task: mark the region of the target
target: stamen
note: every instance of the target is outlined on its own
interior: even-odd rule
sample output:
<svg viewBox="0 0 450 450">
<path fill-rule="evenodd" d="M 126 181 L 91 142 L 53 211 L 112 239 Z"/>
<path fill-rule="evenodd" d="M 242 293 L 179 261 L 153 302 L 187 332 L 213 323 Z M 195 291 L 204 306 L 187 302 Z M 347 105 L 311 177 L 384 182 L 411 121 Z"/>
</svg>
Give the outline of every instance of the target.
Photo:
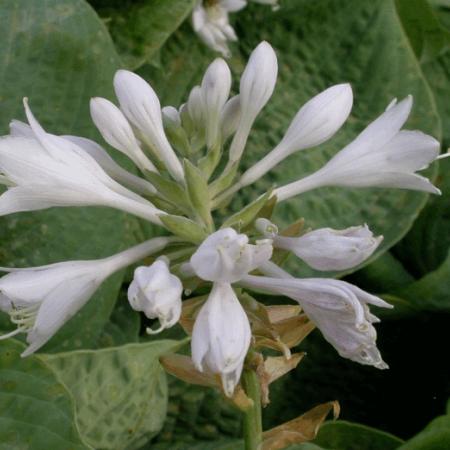
<svg viewBox="0 0 450 450">
<path fill-rule="evenodd" d="M 14 336 L 20 333 L 26 331 L 20 327 L 14 330 L 9 333 L 0 336 L 0 340 L 3 340 Z"/>
</svg>

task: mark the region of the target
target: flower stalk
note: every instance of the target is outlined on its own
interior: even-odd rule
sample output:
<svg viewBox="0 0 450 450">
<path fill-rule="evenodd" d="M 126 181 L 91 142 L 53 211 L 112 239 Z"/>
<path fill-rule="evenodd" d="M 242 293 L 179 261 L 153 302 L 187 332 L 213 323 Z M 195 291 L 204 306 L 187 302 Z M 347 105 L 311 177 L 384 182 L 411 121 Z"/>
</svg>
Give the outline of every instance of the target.
<svg viewBox="0 0 450 450">
<path fill-rule="evenodd" d="M 255 368 L 250 368 L 248 369 L 244 369 L 242 377 L 242 383 L 246 394 L 252 401 L 252 406 L 244 413 L 243 424 L 245 450 L 260 450 L 262 447 L 262 420 L 261 393 L 260 382 L 257 374 Z"/>
</svg>

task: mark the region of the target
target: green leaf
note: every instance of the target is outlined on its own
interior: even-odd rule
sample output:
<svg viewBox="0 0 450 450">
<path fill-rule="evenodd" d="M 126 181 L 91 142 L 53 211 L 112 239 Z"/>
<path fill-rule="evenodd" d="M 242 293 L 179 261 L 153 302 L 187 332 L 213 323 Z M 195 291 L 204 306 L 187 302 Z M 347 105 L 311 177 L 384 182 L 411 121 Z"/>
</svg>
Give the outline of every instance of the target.
<svg viewBox="0 0 450 450">
<path fill-rule="evenodd" d="M 211 232 L 213 228 L 213 222 L 211 212 L 210 200 L 207 182 L 202 172 L 189 161 L 190 160 L 184 159 L 184 171 L 188 195 L 195 215 L 198 215 L 201 220 Z"/>
<path fill-rule="evenodd" d="M 450 450 L 450 415 L 445 415 L 437 418 L 427 425 L 424 430 L 414 437 L 398 448 L 398 450 Z"/>
<path fill-rule="evenodd" d="M 71 392 L 76 401 L 77 417 L 79 428 L 85 440 L 96 449 L 137 449 L 157 433 L 163 426 L 167 408 L 167 386 L 165 373 L 158 361 L 159 356 L 170 351 L 175 351 L 178 346 L 177 341 L 158 341 L 144 344 L 131 344 L 114 348 L 91 351 L 78 351 L 53 355 L 41 355 L 42 359 L 54 370 L 58 377 Z"/>
<path fill-rule="evenodd" d="M 190 450 L 195 448 L 204 449 L 222 449 L 221 445 L 236 445 L 231 450 L 238 450 L 237 444 L 243 442 L 238 440 L 242 435 L 242 413 L 235 408 L 230 402 L 223 401 L 223 396 L 218 390 L 205 388 L 185 383 L 173 377 L 169 377 L 169 400 L 168 415 L 161 433 L 142 450 Z"/>
<path fill-rule="evenodd" d="M 388 433 L 364 425 L 342 421 L 336 422 L 327 422 L 321 427 L 317 437 L 313 443 L 325 448 L 329 448 L 335 450 L 393 450 L 398 448 L 404 441 Z M 303 447 L 299 446 L 299 450 Z"/>
<path fill-rule="evenodd" d="M 141 322 L 140 318 L 140 314 L 133 310 L 128 303 L 126 290 L 122 290 L 118 300 L 112 313 L 109 320 L 104 327 L 98 339 L 97 348 L 110 347 L 122 345 L 133 342 L 138 342 Z"/>
<path fill-rule="evenodd" d="M 450 278 L 450 249 L 447 258 L 441 266 L 436 270 L 429 273 L 417 281 L 392 292 L 393 295 L 406 300 L 408 304 L 420 311 L 426 310 L 429 311 L 450 311 L 450 286 L 448 282 Z"/>
<path fill-rule="evenodd" d="M 1 343 L 0 352 L 0 450 L 20 449 L 47 450 L 86 450 L 90 447 L 84 444 L 75 425 L 75 409 L 71 395 L 59 381 L 51 370 L 34 355 L 23 359 L 20 355 L 25 347 L 12 339 Z"/>
<path fill-rule="evenodd" d="M 43 2 L 31 2 L 27 0 L 6 0 L 0 3 L 0 17 L 4 25 L 0 29 L 0 61 L 2 68 L 0 76 L 0 117 L 1 131 L 6 134 L 8 124 L 12 118 L 23 119 L 22 97 L 28 96 L 34 113 L 48 131 L 63 134 L 76 134 L 87 137 L 97 137 L 89 115 L 89 99 L 94 96 L 111 97 L 113 73 L 120 64 L 112 42 L 104 26 L 93 10 L 82 0 L 47 0 Z M 22 267 L 46 264 L 69 259 L 88 259 L 108 256 L 120 250 L 128 244 L 127 227 L 124 214 L 108 208 L 54 208 L 44 211 L 14 214 L 0 219 L 0 265 Z M 108 280 L 83 310 L 65 326 L 63 330 L 46 346 L 46 350 L 66 349 L 95 346 L 98 336 L 108 319 L 113 307 L 121 281 L 121 274 L 117 274 Z"/>
<path fill-rule="evenodd" d="M 415 106 L 406 128 L 416 128 L 440 138 L 440 122 L 433 96 L 401 24 L 392 0 L 325 0 L 314 2 L 303 0 L 285 0 L 278 11 L 252 4 L 235 16 L 239 42 L 232 47 L 233 55 L 229 62 L 236 78 L 240 75 L 251 51 L 261 40 L 266 39 L 275 47 L 279 61 L 279 80 L 272 97 L 256 122 L 244 154 L 242 171 L 266 154 L 279 142 L 298 109 L 310 98 L 330 85 L 347 81 L 351 82 L 355 96 L 353 111 L 347 122 L 334 138 L 319 148 L 302 151 L 286 159 L 262 180 L 242 190 L 233 203 L 234 212 L 242 209 L 248 201 L 275 184 L 279 186 L 307 175 L 318 169 L 339 149 L 350 142 L 367 124 L 382 113 L 392 98 L 414 94 Z M 369 261 L 373 260 L 403 237 L 428 199 L 426 194 L 394 189 L 366 189 L 322 188 L 302 195 L 279 205 L 273 219 L 282 228 L 301 217 L 305 218 L 307 227 L 317 228 L 325 226 L 339 228 L 367 223 L 376 234 L 384 234 L 385 240 Z M 212 58 L 186 25 L 171 38 L 161 51 L 162 69 L 145 67 L 145 75 L 154 85 L 162 96 L 164 103 L 178 105 L 186 100 L 189 88 L 199 83 L 203 71 Z M 290 269 L 306 277 L 316 273 L 293 258 L 289 261 Z M 427 173 L 433 178 L 436 168 Z"/>
<path fill-rule="evenodd" d="M 241 230 L 245 228 L 253 222 L 258 216 L 258 214 L 267 203 L 269 200 L 271 192 L 267 192 L 259 197 L 255 200 L 243 208 L 242 210 L 228 218 L 222 225 L 222 228 L 233 226 L 238 226 L 239 230 Z"/>
<path fill-rule="evenodd" d="M 447 175 L 450 168 L 450 161 L 444 159 L 440 164 L 440 175 L 437 183 L 443 194 L 440 198 L 432 198 L 415 223 L 411 231 L 395 250 L 396 254 L 406 267 L 417 277 L 422 277 L 427 273 L 437 269 L 445 260 L 450 244 L 450 236 L 448 232 L 450 224 L 449 210 L 450 202 L 450 181 Z M 420 39 L 423 34 L 422 30 L 441 30 L 441 35 L 446 37 L 446 45 L 433 59 L 425 61 L 422 65 L 422 69 L 434 94 L 442 124 L 448 124 L 450 120 L 450 104 L 448 100 L 448 88 L 450 77 L 450 40 L 448 31 L 444 32 L 433 13 L 424 11 L 431 8 L 423 0 L 420 7 L 415 8 L 416 1 L 411 2 L 403 1 L 397 4 L 402 22 L 411 39 Z M 450 146 L 450 127 L 443 126 L 443 152 Z M 448 9 L 441 8 L 437 10 L 442 18 L 449 23 L 450 13 Z"/>
<path fill-rule="evenodd" d="M 365 289 L 373 293 L 383 293 L 398 289 L 413 282 L 414 278 L 403 266 L 400 261 L 393 256 L 390 252 L 386 252 L 377 259 L 367 266 L 349 276 L 346 280 L 351 282 L 359 286 L 364 286 Z"/>
<path fill-rule="evenodd" d="M 198 243 L 202 242 L 207 236 L 206 231 L 193 221 L 187 218 L 182 216 L 170 215 L 161 215 L 160 217 L 162 222 L 167 228 L 170 231 L 177 236 L 178 236 L 189 242 Z"/>
<path fill-rule="evenodd" d="M 90 0 L 107 25 L 119 52 L 126 66 L 134 69 L 151 60 L 169 37 L 179 26 L 192 10 L 196 0 L 148 0 L 144 1 L 126 0 Z"/>
<path fill-rule="evenodd" d="M 450 206 L 450 180 L 448 175 L 450 168 L 450 158 L 440 161 L 440 175 L 438 179 L 438 185 L 442 191 L 442 196 L 437 197 L 433 197 L 421 213 L 419 217 L 410 231 L 400 243 L 395 247 L 394 251 L 396 255 L 407 269 L 417 278 L 423 277 L 429 272 L 437 270 L 444 262 L 450 249 Z M 444 117 L 445 120 L 450 120 L 450 113 L 448 117 Z"/>
<path fill-rule="evenodd" d="M 396 7 L 412 47 L 418 58 L 422 62 L 431 61 L 445 51 L 449 49 L 450 43 L 450 33 L 440 24 L 429 3 L 425 0 L 396 0 Z"/>
</svg>

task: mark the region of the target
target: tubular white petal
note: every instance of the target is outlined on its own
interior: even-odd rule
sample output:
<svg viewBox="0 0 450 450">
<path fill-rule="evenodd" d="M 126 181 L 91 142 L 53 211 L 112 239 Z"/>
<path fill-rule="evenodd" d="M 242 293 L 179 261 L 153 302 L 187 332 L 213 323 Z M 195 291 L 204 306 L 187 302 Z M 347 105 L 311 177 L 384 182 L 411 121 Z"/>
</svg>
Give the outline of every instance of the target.
<svg viewBox="0 0 450 450">
<path fill-rule="evenodd" d="M 99 165 L 103 168 L 108 175 L 116 181 L 132 189 L 140 194 L 156 194 L 156 189 L 149 182 L 127 171 L 114 161 L 114 159 L 107 153 L 108 152 L 95 142 L 89 139 L 75 136 L 66 135 L 62 137 L 73 142 L 79 147 L 86 151 L 90 156 L 94 158 Z"/>
<path fill-rule="evenodd" d="M 383 307 L 392 307 L 382 300 L 363 291 L 348 283 L 337 280 L 327 279 L 294 279 L 279 267 L 275 272 L 282 273 L 282 279 L 251 276 L 244 277 L 241 284 L 249 288 L 287 296 L 299 302 L 305 312 L 321 331 L 327 341 L 333 345 L 341 356 L 363 364 L 368 364 L 380 369 L 387 368 L 376 346 L 376 332 L 372 324 L 373 318 L 369 311 L 367 303 L 371 303 Z"/>
<path fill-rule="evenodd" d="M 229 12 L 237 12 L 246 7 L 248 1 L 244 0 L 220 0 L 220 5 L 224 8 Z"/>
<path fill-rule="evenodd" d="M 438 157 L 439 151 L 439 143 L 434 138 L 418 131 L 398 131 L 406 120 L 411 109 L 412 97 L 408 97 L 402 101 L 393 105 L 371 124 L 351 143 L 339 152 L 323 167 L 316 172 L 300 180 L 274 190 L 273 194 L 281 201 L 303 192 L 323 186 L 380 187 L 392 187 L 422 191 L 439 194 L 439 190 L 427 179 L 414 173 L 416 171 L 426 167 Z"/>
<path fill-rule="evenodd" d="M 11 320 L 17 324 L 19 331 L 28 333 L 27 341 L 31 344 L 22 356 L 29 355 L 45 344 L 58 329 L 84 305 L 103 281 L 113 273 L 137 261 L 150 254 L 160 250 L 172 239 L 169 238 L 155 238 L 104 259 L 85 261 L 69 261 L 37 267 L 24 269 L 0 268 L 0 270 L 11 272 L 0 279 L 0 308 L 11 316 Z"/>
<path fill-rule="evenodd" d="M 187 105 L 187 111 L 191 120 L 196 128 L 204 128 L 204 124 L 206 120 L 207 113 L 205 109 L 205 106 L 202 93 L 202 90 L 200 86 L 194 86 L 189 95 Z"/>
<path fill-rule="evenodd" d="M 241 119 L 241 113 L 240 98 L 238 94 L 228 100 L 224 106 L 222 110 L 221 117 L 221 130 L 222 140 L 224 141 L 234 134 L 238 127 Z"/>
<path fill-rule="evenodd" d="M 312 231 L 305 234 L 300 237 L 294 237 L 274 236 L 273 241 L 274 247 L 285 249 L 290 251 L 303 260 L 310 266 L 317 270 L 331 271 L 334 270 L 344 270 L 356 266 L 372 255 L 375 250 L 382 241 L 382 236 L 375 238 L 366 225 L 362 226 L 351 227 L 343 230 L 334 230 L 329 228 L 325 228 Z"/>
<path fill-rule="evenodd" d="M 63 135 L 62 138 L 73 143 L 79 148 L 87 152 L 101 167 L 110 177 L 119 182 L 142 194 L 155 193 L 155 188 L 147 181 L 127 171 L 117 164 L 102 147 L 95 142 L 89 139 L 81 137 L 68 135 Z M 36 139 L 34 132 L 28 124 L 14 119 L 10 124 L 10 136 L 21 137 L 32 139 Z"/>
<path fill-rule="evenodd" d="M 347 147 L 349 152 L 358 147 L 366 147 L 366 152 L 370 152 L 372 149 L 381 147 L 392 139 L 402 127 L 406 121 L 412 109 L 413 99 L 411 94 L 404 99 L 389 108 L 374 121 L 366 127 L 352 143 Z"/>
<path fill-rule="evenodd" d="M 341 127 L 346 120 L 351 111 L 353 100 L 352 90 L 350 84 L 339 84 L 329 88 L 309 100 L 298 112 L 291 123 L 282 141 L 267 155 L 244 173 L 240 181 L 241 186 L 247 186 L 261 177 L 288 156 L 297 151 L 316 146 L 331 138 Z"/>
<path fill-rule="evenodd" d="M 35 135 L 33 131 L 29 125 L 21 121 L 15 119 L 10 122 L 9 126 L 10 130 L 10 136 L 29 138 L 35 138 Z"/>
<path fill-rule="evenodd" d="M 163 122 L 167 121 L 176 126 L 181 126 L 181 120 L 180 115 L 176 108 L 172 106 L 166 106 L 162 108 L 162 112 Z"/>
<path fill-rule="evenodd" d="M 130 125 L 122 113 L 113 103 L 106 99 L 99 97 L 90 99 L 90 109 L 92 120 L 102 135 L 106 142 L 129 157 L 141 170 L 147 170 L 156 172 L 156 168 L 143 152 L 139 145 Z"/>
<path fill-rule="evenodd" d="M 229 96 L 231 85 L 231 72 L 226 62 L 222 58 L 217 58 L 207 69 L 203 78 L 201 86 L 201 91 L 206 112 L 206 137 L 207 145 L 210 149 L 215 144 L 218 137 L 219 127 L 219 121 L 221 112 Z"/>
<path fill-rule="evenodd" d="M 59 329 L 65 323 L 71 318 L 83 307 L 93 294 L 100 284 L 92 279 L 92 275 L 88 274 L 77 278 L 66 280 L 47 295 L 39 309 L 34 326 L 27 335 L 27 341 L 30 345 L 20 356 L 25 357 L 33 353 L 45 344 Z"/>
<path fill-rule="evenodd" d="M 8 137 L 0 138 L 0 169 L 6 178 L 12 182 L 14 191 L 4 193 L 0 198 L 3 214 L 19 211 L 42 209 L 54 206 L 84 206 L 102 205 L 121 209 L 144 218 L 157 224 L 161 224 L 158 214 L 164 213 L 143 198 L 125 188 L 109 177 L 95 160 L 87 152 L 68 140 L 57 136 L 51 135 L 44 136 L 41 131 L 41 142 L 48 146 L 44 148 L 37 140 L 17 137 Z"/>
<path fill-rule="evenodd" d="M 201 309 L 195 321 L 193 330 L 191 347 L 192 351 L 192 358 L 197 368 L 202 371 L 207 368 L 214 373 L 220 373 L 226 395 L 231 396 L 239 380 L 246 354 L 250 345 L 251 333 L 249 321 L 230 284 L 226 283 L 214 283 L 213 288 L 206 302 Z"/>
<path fill-rule="evenodd" d="M 229 157 L 232 164 L 240 159 L 246 144 L 250 130 L 256 117 L 265 105 L 273 93 L 277 77 L 278 67 L 276 55 L 273 49 L 267 42 L 262 41 L 255 49 L 250 56 L 248 63 L 241 77 L 240 86 L 241 121 L 231 144 Z"/>
<path fill-rule="evenodd" d="M 120 70 L 116 72 L 114 79 L 114 87 L 121 109 L 130 122 L 141 132 L 146 144 L 150 146 L 155 153 L 165 165 L 172 176 L 179 181 L 183 181 L 184 177 L 182 166 L 175 153 L 168 141 L 163 128 L 161 110 L 159 99 L 149 84 L 139 76 L 129 71 L 124 70 Z"/>
</svg>

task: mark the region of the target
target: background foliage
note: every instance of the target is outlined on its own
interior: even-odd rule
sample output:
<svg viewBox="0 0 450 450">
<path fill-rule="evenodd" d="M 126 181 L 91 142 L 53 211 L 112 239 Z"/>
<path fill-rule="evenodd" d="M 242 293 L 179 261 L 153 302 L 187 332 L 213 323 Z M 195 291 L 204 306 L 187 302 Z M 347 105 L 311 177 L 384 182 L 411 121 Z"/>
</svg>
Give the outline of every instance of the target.
<svg viewBox="0 0 450 450">
<path fill-rule="evenodd" d="M 430 173 L 445 195 L 427 200 L 426 195 L 404 191 L 324 189 L 308 193 L 277 210 L 277 218 L 286 223 L 304 216 L 307 225 L 340 227 L 365 223 L 385 237 L 382 247 L 369 264 L 352 274 L 339 274 L 397 305 L 378 328 L 380 347 L 391 369 L 382 373 L 341 359 L 317 332 L 302 346 L 309 354 L 297 369 L 273 386 L 270 405 L 265 412 L 265 427 L 271 427 L 298 415 L 316 403 L 337 399 L 341 402 L 343 421 L 325 424 L 314 443 L 290 448 L 309 450 L 397 449 L 428 450 L 449 448 L 450 415 L 445 406 L 450 394 L 449 361 L 444 352 L 449 339 L 450 293 L 450 183 L 447 177 L 450 161 L 445 160 Z M 38 449 L 239 449 L 240 417 L 216 392 L 169 380 L 169 387 L 157 359 L 160 353 L 175 349 L 179 344 L 170 339 L 153 343 L 141 337 L 141 319 L 131 312 L 124 299 L 127 277 L 124 273 L 110 278 L 87 306 L 52 339 L 42 354 L 21 360 L 22 343 L 11 340 L 0 342 L 0 449 L 25 448 Z M 272 173 L 269 179 L 243 191 L 243 203 L 271 184 L 286 182 L 314 170 L 383 110 L 392 98 L 413 93 L 416 106 L 407 127 L 421 129 L 443 140 L 444 149 L 449 146 L 450 6 L 446 0 L 282 0 L 279 12 L 254 3 L 231 18 L 241 40 L 232 46 L 230 65 L 237 80 L 253 47 L 264 38 L 274 46 L 279 57 L 280 77 L 274 96 L 257 121 L 246 154 L 245 165 L 249 165 L 275 145 L 302 102 L 332 83 L 351 81 L 355 94 L 355 106 L 348 122 L 331 144 L 293 156 Z M 159 94 L 163 105 L 180 105 L 215 55 L 201 44 L 187 21 L 194 0 L 91 0 L 5 0 L 0 3 L 0 125 L 5 134 L 11 118 L 23 118 L 21 99 L 27 95 L 37 116 L 51 132 L 99 138 L 92 125 L 88 113 L 89 97 L 100 95 L 112 99 L 112 76 L 119 67 L 132 68 L 150 81 Z M 39 212 L 13 215 L 0 219 L 0 265 L 24 266 L 44 264 L 67 259 L 93 258 L 109 255 L 152 233 L 153 229 L 124 214 L 104 208 L 62 208 Z M 311 275 L 309 269 L 290 262 L 290 269 L 302 275 Z M 0 316 L 0 329 L 9 330 L 6 318 Z M 111 155 L 126 167 L 127 162 L 112 150 Z M 179 338 L 176 328 L 166 337 Z"/>
</svg>

